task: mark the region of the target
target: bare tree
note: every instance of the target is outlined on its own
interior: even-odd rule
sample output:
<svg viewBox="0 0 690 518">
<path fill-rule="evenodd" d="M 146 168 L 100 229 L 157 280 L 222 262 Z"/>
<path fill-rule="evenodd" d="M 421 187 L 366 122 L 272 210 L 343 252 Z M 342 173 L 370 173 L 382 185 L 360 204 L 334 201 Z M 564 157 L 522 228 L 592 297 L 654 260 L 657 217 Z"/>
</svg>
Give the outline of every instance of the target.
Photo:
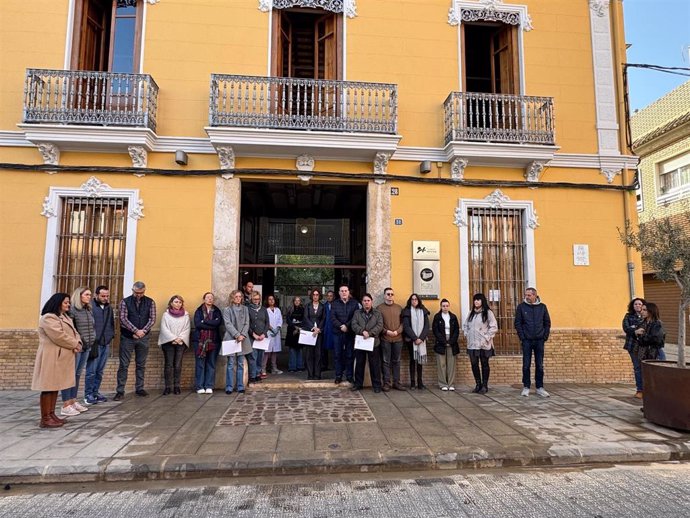
<svg viewBox="0 0 690 518">
<path fill-rule="evenodd" d="M 674 219 L 670 217 L 650 221 L 641 225 L 637 231 L 630 222 L 626 221 L 625 231 L 618 229 L 620 238 L 625 245 L 633 248 L 641 253 L 643 259 L 649 266 L 657 279 L 667 282 L 672 281 L 676 283 L 680 289 L 678 342 L 678 367 L 686 368 L 684 350 L 686 331 L 686 322 L 685 311 L 690 305 L 690 209 Z"/>
</svg>

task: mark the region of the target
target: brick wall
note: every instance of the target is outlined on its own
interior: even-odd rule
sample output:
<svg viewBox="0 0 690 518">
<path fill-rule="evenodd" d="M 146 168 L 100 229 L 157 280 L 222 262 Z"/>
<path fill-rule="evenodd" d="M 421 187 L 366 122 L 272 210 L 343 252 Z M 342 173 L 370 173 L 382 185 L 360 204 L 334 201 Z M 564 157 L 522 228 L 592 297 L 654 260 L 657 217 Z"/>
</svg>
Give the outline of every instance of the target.
<svg viewBox="0 0 690 518">
<path fill-rule="evenodd" d="M 545 383 L 558 382 L 590 383 L 597 382 L 633 382 L 632 370 L 627 352 L 622 349 L 623 341 L 620 331 L 613 329 L 586 330 L 578 329 L 554 329 L 546 345 L 545 360 Z M 0 334 L 0 389 L 26 389 L 30 387 L 38 339 L 36 330 L 2 330 Z M 521 356 L 497 356 L 491 359 L 491 384 L 521 384 Z M 163 387 L 163 358 L 161 350 L 156 344 L 157 336 L 152 333 L 146 372 L 146 388 L 154 389 Z M 474 384 L 467 355 L 462 350 L 457 359 L 456 384 Z M 192 388 L 194 375 L 194 355 L 188 350 L 183 357 L 182 386 L 188 389 Z M 108 361 L 102 387 L 104 392 L 114 392 L 118 362 L 116 355 Z M 433 351 L 430 346 L 429 362 L 424 368 L 424 382 L 431 385 L 436 384 L 436 367 Z M 220 388 L 224 386 L 225 374 L 225 359 L 219 358 L 215 385 Z M 404 351 L 401 372 L 402 381 L 407 384 L 409 380 L 408 359 Z M 135 366 L 132 358 L 126 391 L 133 392 Z M 287 367 L 280 362 L 281 369 Z"/>
</svg>

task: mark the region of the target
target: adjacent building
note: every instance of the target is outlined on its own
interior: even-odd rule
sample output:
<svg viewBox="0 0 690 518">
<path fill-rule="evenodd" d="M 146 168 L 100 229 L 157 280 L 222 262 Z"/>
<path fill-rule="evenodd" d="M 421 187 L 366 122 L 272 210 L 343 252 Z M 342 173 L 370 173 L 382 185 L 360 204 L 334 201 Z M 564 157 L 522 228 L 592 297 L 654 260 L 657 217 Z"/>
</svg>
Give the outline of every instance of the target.
<svg viewBox="0 0 690 518">
<path fill-rule="evenodd" d="M 628 300 L 643 289 L 640 258 L 619 243 L 617 229 L 636 217 L 633 181 L 637 160 L 625 145 L 622 67 L 625 48 L 620 0 L 36 0 L 1 2 L 3 59 L 0 63 L 0 290 L 6 298 L 0 313 L 0 387 L 28 387 L 35 352 L 39 309 L 52 292 L 106 283 L 116 299 L 129 292 L 133 280 L 143 280 L 162 309 L 172 294 L 182 294 L 191 313 L 208 289 L 225 305 L 230 291 L 250 279 L 266 293 L 277 293 L 284 307 L 310 287 L 332 288 L 347 282 L 357 297 L 368 291 L 380 300 L 384 287 L 393 286 L 400 304 L 416 289 L 433 313 L 444 296 L 461 318 L 467 317 L 473 293 L 485 292 L 499 321 L 493 380 L 509 384 L 520 380 L 520 347 L 511 322 L 526 287 L 535 286 L 552 314 L 553 328 L 546 355 L 547 381 L 609 382 L 632 379 L 629 359 L 622 349 L 620 322 Z M 160 358 L 153 345 L 147 374 L 151 387 L 161 384 Z M 463 380 L 471 377 L 464 354 L 457 366 Z M 191 361 L 186 358 L 185 377 L 191 380 Z"/>
</svg>

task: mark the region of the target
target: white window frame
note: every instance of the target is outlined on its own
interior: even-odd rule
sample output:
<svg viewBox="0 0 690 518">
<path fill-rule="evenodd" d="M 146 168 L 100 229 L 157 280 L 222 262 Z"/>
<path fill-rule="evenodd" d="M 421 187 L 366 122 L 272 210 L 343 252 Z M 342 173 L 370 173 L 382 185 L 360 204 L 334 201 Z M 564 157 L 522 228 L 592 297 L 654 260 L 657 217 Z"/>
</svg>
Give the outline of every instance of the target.
<svg viewBox="0 0 690 518">
<path fill-rule="evenodd" d="M 512 200 L 498 189 L 497 189 L 483 199 L 460 198 L 458 202 L 458 206 L 455 210 L 455 223 L 459 230 L 460 303 L 462 322 L 466 321 L 469 314 L 470 303 L 472 295 L 469 288 L 469 242 L 468 209 L 475 208 L 495 208 L 518 209 L 523 210 L 524 214 L 526 255 L 525 266 L 525 275 L 526 287 L 532 287 L 537 288 L 536 277 L 535 245 L 534 232 L 538 225 L 538 218 L 532 201 L 526 200 Z"/>
<path fill-rule="evenodd" d="M 663 204 L 677 201 L 690 196 L 690 183 L 684 185 L 664 193 L 661 192 L 661 175 L 686 166 L 690 166 L 690 152 L 687 152 L 682 155 L 670 159 L 656 164 L 656 172 L 655 176 L 657 199 L 657 204 Z"/>
<path fill-rule="evenodd" d="M 139 189 L 114 189 L 93 176 L 79 188 L 71 187 L 60 187 L 50 186 L 48 196 L 44 198 L 42 215 L 47 218 L 46 239 L 41 296 L 41 306 L 55 291 L 55 276 L 57 271 L 59 219 L 62 214 L 62 204 L 64 199 L 74 197 L 125 198 L 128 202 L 127 233 L 125 243 L 125 257 L 123 283 L 123 290 L 132 285 L 134 281 L 134 275 L 136 240 L 138 220 L 143 217 L 143 201 L 139 196 Z M 113 294 L 113 300 L 121 298 L 125 293 Z"/>
</svg>

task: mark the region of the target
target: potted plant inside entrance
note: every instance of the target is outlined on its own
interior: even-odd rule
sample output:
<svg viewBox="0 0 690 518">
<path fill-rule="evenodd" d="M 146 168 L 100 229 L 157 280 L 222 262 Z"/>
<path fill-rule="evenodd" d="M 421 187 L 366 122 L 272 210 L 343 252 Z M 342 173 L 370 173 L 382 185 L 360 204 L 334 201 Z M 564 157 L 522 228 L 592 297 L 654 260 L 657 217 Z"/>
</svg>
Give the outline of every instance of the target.
<svg viewBox="0 0 690 518">
<path fill-rule="evenodd" d="M 655 273 L 657 279 L 667 282 L 675 282 L 680 290 L 680 299 L 678 309 L 678 362 L 651 360 L 644 361 L 642 367 L 644 394 L 644 415 L 649 421 L 667 427 L 690 431 L 690 365 L 685 360 L 684 348 L 686 332 L 686 310 L 690 305 L 690 209 L 682 215 L 649 221 L 642 225 L 636 232 L 628 221 L 624 232 L 619 230 L 621 241 L 626 245 L 640 252 L 643 259 Z"/>
</svg>

